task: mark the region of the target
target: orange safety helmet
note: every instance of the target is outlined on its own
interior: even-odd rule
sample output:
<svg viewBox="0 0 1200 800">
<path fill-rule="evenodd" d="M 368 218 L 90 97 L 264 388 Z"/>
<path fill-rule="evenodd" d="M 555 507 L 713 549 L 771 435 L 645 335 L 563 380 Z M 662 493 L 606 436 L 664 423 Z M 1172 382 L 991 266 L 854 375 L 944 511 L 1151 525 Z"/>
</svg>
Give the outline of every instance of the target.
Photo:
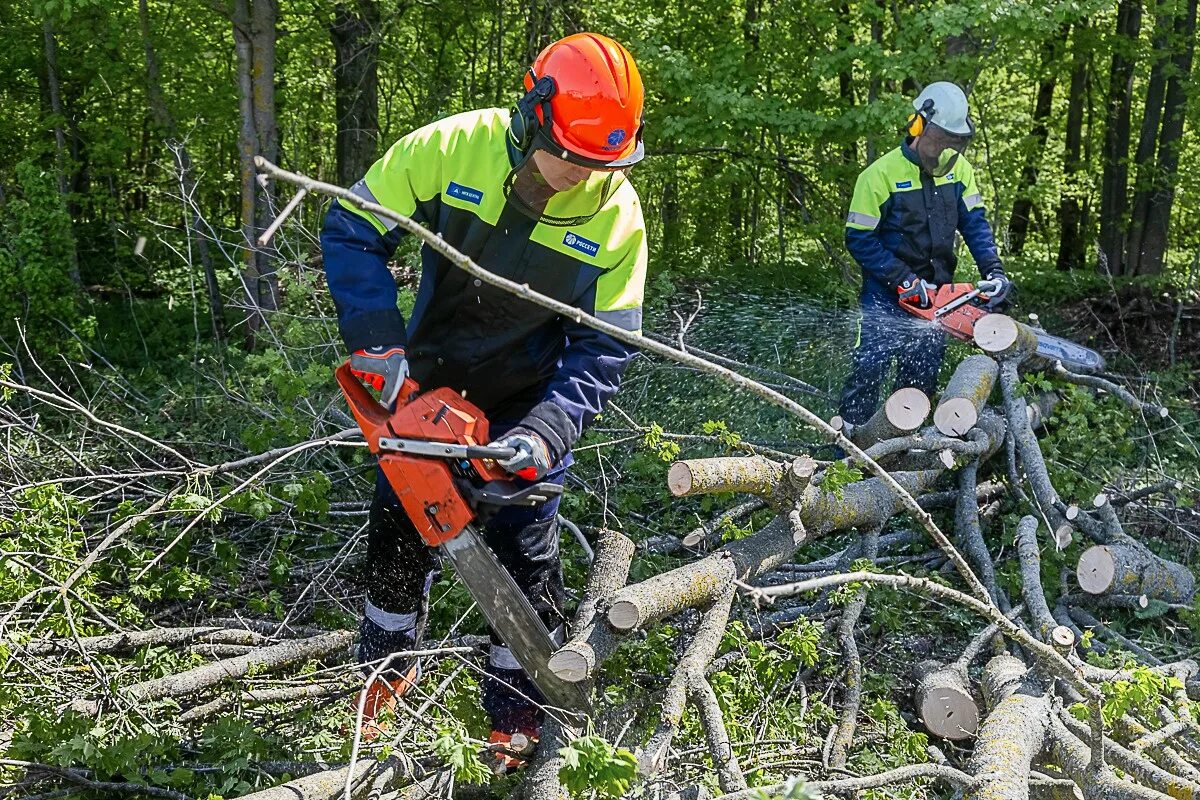
<svg viewBox="0 0 1200 800">
<path fill-rule="evenodd" d="M 641 77 L 632 56 L 625 47 L 607 36 L 593 33 L 576 33 L 550 44 L 537 57 L 524 79 L 526 94 L 518 104 L 512 123 L 513 143 L 523 152 L 528 150 L 539 131 L 555 146 L 555 154 L 586 167 L 602 170 L 624 169 L 641 161 L 644 156 L 642 141 L 644 89 Z"/>
</svg>

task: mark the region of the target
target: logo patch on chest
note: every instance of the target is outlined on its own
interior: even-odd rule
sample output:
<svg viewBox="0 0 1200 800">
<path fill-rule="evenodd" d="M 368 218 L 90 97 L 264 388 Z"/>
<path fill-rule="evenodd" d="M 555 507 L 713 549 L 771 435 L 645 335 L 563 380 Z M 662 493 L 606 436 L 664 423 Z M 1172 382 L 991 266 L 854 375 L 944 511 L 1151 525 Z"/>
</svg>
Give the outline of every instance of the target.
<svg viewBox="0 0 1200 800">
<path fill-rule="evenodd" d="M 477 189 L 470 187 L 451 181 L 444 192 L 447 196 L 466 201 L 478 205 L 480 204 L 483 198 L 483 192 Z"/>
<path fill-rule="evenodd" d="M 895 182 L 895 187 L 898 189 L 903 189 L 912 188 L 912 181 L 908 179 L 908 181 Z"/>
<path fill-rule="evenodd" d="M 600 246 L 599 244 L 579 236 L 573 232 L 568 231 L 565 235 L 563 240 L 563 244 L 594 258 L 598 253 Z"/>
</svg>

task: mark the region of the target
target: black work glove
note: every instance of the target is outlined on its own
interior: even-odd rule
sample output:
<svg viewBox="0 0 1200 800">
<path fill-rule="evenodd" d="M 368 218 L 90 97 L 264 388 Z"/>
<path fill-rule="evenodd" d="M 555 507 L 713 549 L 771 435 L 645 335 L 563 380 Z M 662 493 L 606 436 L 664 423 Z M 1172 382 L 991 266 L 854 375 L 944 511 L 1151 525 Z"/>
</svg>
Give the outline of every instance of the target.
<svg viewBox="0 0 1200 800">
<path fill-rule="evenodd" d="M 986 308 L 990 309 L 998 307 L 1005 303 L 1013 285 L 1002 269 L 996 268 L 989 272 L 985 280 L 979 282 L 976 286 L 987 298 Z"/>
<path fill-rule="evenodd" d="M 390 407 L 395 401 L 409 370 L 404 348 L 398 345 L 383 345 L 356 350 L 350 357 L 351 373 L 368 385 L 380 391 L 380 399 L 383 404 Z"/>
<path fill-rule="evenodd" d="M 543 438 L 532 431 L 518 426 L 492 445 L 513 448 L 518 452 L 510 458 L 496 461 L 497 463 L 509 473 L 526 480 L 534 481 L 543 478 L 553 466 L 548 446 Z"/>
<path fill-rule="evenodd" d="M 932 294 L 938 287 L 910 272 L 897 286 L 900 302 L 915 305 L 920 308 L 929 308 L 932 304 Z"/>
</svg>

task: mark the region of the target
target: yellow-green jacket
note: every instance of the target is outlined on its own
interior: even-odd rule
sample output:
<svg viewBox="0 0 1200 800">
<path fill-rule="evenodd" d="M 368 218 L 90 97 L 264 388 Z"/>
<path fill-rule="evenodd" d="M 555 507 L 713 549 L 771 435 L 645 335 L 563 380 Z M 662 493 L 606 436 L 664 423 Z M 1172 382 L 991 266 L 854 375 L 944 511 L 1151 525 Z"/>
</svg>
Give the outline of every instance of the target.
<svg viewBox="0 0 1200 800">
<path fill-rule="evenodd" d="M 396 286 L 387 266 L 403 233 L 394 222 L 337 202 L 328 211 L 321 238 L 326 276 L 337 310 L 340 331 L 348 349 L 397 344 L 406 346 L 413 377 L 425 388 L 448 386 L 464 392 L 498 424 L 517 422 L 531 412 L 545 423 L 537 426 L 560 458 L 616 389 L 635 351 L 617 340 L 471 278 L 427 247 L 422 249 L 422 272 L 415 307 L 406 327 L 398 309 Z M 599 212 L 583 224 L 559 227 L 534 222 L 504 200 L 503 185 L 516 155 L 508 141 L 509 113 L 499 108 L 457 114 L 412 132 L 393 145 L 352 189 L 355 194 L 417 220 L 483 267 L 633 332 L 640 330 L 647 255 L 645 229 L 640 203 L 633 186 L 622 177 Z M 547 215 L 571 216 L 571 209 L 556 195 L 546 209 Z M 603 176 L 592 176 L 584 193 L 600 192 Z"/>
</svg>

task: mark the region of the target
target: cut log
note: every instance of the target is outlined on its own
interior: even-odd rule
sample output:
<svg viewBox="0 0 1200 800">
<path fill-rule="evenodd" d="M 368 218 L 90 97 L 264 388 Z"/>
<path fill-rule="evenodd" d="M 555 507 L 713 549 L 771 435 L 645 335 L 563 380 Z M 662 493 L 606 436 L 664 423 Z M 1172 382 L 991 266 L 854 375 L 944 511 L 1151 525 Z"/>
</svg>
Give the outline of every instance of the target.
<svg viewBox="0 0 1200 800">
<path fill-rule="evenodd" d="M 999 370 L 998 364 L 987 355 L 974 355 L 965 359 L 959 364 L 947 386 L 934 413 L 934 426 L 946 436 L 962 437 L 973 428 L 995 384 Z"/>
<path fill-rule="evenodd" d="M 998 358 L 1020 360 L 1034 353 L 1037 347 L 1037 339 L 1032 329 L 1003 314 L 992 313 L 983 317 L 975 323 L 974 336 L 975 342 L 982 350 Z"/>
<path fill-rule="evenodd" d="M 784 473 L 784 465 L 759 456 L 697 459 L 674 462 L 668 473 L 668 485 L 672 494 L 677 497 L 718 492 L 741 492 L 759 495 L 771 495 Z"/>
<path fill-rule="evenodd" d="M 604 626 L 598 626 L 600 606 L 626 582 L 635 549 L 633 542 L 618 532 L 606 529 L 601 534 L 596 547 L 596 555 L 583 596 L 572 624 L 572 637 L 566 644 L 552 655 L 548 662 L 548 668 L 561 679 L 571 682 L 582 682 L 591 677 L 597 665 L 616 648 L 617 640 Z"/>
<path fill-rule="evenodd" d="M 1030 797 L 1029 779 L 1032 762 L 1042 749 L 1051 715 L 1051 701 L 1049 695 L 1026 678 L 1026 667 L 1020 660 L 1008 655 L 1001 655 L 992 659 L 985 668 L 981 683 L 985 701 L 990 711 L 981 728 L 968 768 L 969 773 L 980 777 L 978 783 L 964 794 L 964 800 L 1026 800 Z"/>
<path fill-rule="evenodd" d="M 960 664 L 943 665 L 935 661 L 925 661 L 914 667 L 914 677 L 917 682 L 914 704 L 923 724 L 929 732 L 940 738 L 957 741 L 970 738 L 975 735 L 980 721 L 979 706 L 968 688 L 966 669 Z"/>
<path fill-rule="evenodd" d="M 1093 546 L 1083 553 L 1078 563 L 1076 573 L 1078 583 L 1085 592 L 1092 595 L 1125 595 L 1144 596 L 1169 603 L 1187 604 L 1191 601 L 1195 588 L 1195 578 L 1187 567 L 1158 557 L 1141 546 L 1130 541 Z"/>
<path fill-rule="evenodd" d="M 850 435 L 851 439 L 860 447 L 865 448 L 877 442 L 910 434 L 920 429 L 928 415 L 931 408 L 929 398 L 921 391 L 914 388 L 902 388 L 893 393 L 879 410 L 865 423 L 852 429 Z"/>
</svg>

